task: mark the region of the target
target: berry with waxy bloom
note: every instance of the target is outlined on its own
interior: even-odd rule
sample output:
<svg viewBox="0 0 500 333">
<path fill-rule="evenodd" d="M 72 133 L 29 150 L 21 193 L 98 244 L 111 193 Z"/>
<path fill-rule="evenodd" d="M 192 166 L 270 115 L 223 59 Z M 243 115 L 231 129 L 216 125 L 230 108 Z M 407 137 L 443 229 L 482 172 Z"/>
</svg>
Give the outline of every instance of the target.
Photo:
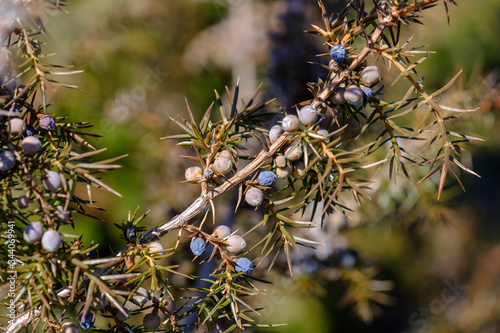
<svg viewBox="0 0 500 333">
<path fill-rule="evenodd" d="M 190 247 L 190 248 L 192 252 L 195 256 L 199 256 L 200 255 L 205 251 L 206 247 L 205 241 L 203 239 L 199 238 L 194 238 L 191 240 Z"/>
<path fill-rule="evenodd" d="M 164 250 L 164 248 L 162 244 L 158 242 L 155 241 L 155 242 L 148 243 L 147 246 L 149 249 L 150 253 L 159 253 Z"/>
<path fill-rule="evenodd" d="M 363 92 L 364 96 L 364 98 L 368 100 L 372 98 L 373 93 L 371 88 L 369 87 L 362 87 Z"/>
<path fill-rule="evenodd" d="M 299 128 L 299 124 L 300 122 L 298 117 L 294 115 L 288 115 L 284 117 L 282 121 L 282 125 L 281 125 L 284 130 L 288 132 L 293 132 L 298 130 Z"/>
<path fill-rule="evenodd" d="M 10 151 L 5 151 L 1 153 L 0 154 L 0 169 L 3 170 L 8 170 L 14 167 L 16 160 L 15 155 Z"/>
<path fill-rule="evenodd" d="M 318 112 L 314 106 L 310 105 L 306 105 L 299 110 L 298 115 L 299 120 L 302 124 L 306 126 L 315 123 L 318 117 Z"/>
<path fill-rule="evenodd" d="M 149 313 L 144 316 L 143 321 L 143 325 L 145 330 L 150 331 L 155 331 L 160 327 L 161 323 L 161 318 L 155 313 Z"/>
<path fill-rule="evenodd" d="M 34 243 L 42 238 L 43 232 L 43 227 L 41 223 L 37 222 L 30 222 L 32 223 L 28 224 L 23 232 L 23 238 L 29 243 Z"/>
<path fill-rule="evenodd" d="M 324 138 L 325 138 L 326 141 L 329 141 L 328 135 L 331 134 L 325 129 L 320 129 L 315 133 L 318 135 Z"/>
<path fill-rule="evenodd" d="M 37 137 L 33 136 L 28 136 L 22 140 L 21 146 L 25 154 L 29 155 L 33 155 L 41 149 L 42 145 L 40 141 Z"/>
<path fill-rule="evenodd" d="M 65 206 L 59 205 L 57 206 L 56 207 L 55 216 L 57 221 L 60 222 L 67 222 L 69 218 L 69 211 L 65 210 L 64 207 Z"/>
<path fill-rule="evenodd" d="M 275 169 L 277 177 L 280 178 L 286 178 L 291 175 L 292 170 L 290 166 L 286 166 L 284 167 L 278 167 Z"/>
<path fill-rule="evenodd" d="M 346 101 L 344 94 L 345 94 L 345 88 L 339 86 L 331 96 L 330 98 L 331 102 L 337 105 L 339 105 L 345 103 Z"/>
<path fill-rule="evenodd" d="M 344 94 L 346 101 L 351 105 L 356 108 L 358 108 L 362 106 L 363 102 L 363 97 L 364 95 L 362 90 L 359 86 L 355 85 L 350 85 L 346 90 Z"/>
<path fill-rule="evenodd" d="M 199 180 L 203 177 L 203 172 L 201 168 L 197 166 L 194 166 L 187 168 L 185 172 L 185 176 L 186 180 L 191 182 L 195 182 Z"/>
<path fill-rule="evenodd" d="M 43 234 L 42 239 L 42 246 L 46 251 L 51 252 L 55 252 L 58 250 L 62 243 L 61 237 L 59 233 L 55 230 L 48 230 Z"/>
<path fill-rule="evenodd" d="M 8 127 L 9 133 L 12 135 L 19 135 L 23 132 L 25 127 L 25 123 L 23 119 L 19 118 L 13 118 L 9 120 Z"/>
<path fill-rule="evenodd" d="M 45 130 L 49 130 L 53 129 L 55 125 L 55 121 L 53 117 L 49 115 L 43 115 L 39 120 L 39 124 L 41 128 Z"/>
<path fill-rule="evenodd" d="M 295 161 L 300 159 L 303 155 L 303 151 L 300 144 L 298 145 L 296 145 L 287 147 L 284 154 L 287 159 L 291 161 Z"/>
<path fill-rule="evenodd" d="M 361 75 L 361 82 L 366 85 L 368 86 L 373 84 L 379 81 L 380 79 L 380 74 L 378 68 L 375 66 L 367 66 L 362 70 Z"/>
<path fill-rule="evenodd" d="M 245 274 L 249 274 L 253 271 L 254 267 L 252 261 L 247 258 L 243 257 L 237 259 L 235 266 L 235 270 L 238 272 L 242 272 Z"/>
<path fill-rule="evenodd" d="M 61 333 L 79 333 L 79 330 L 77 326 L 73 323 L 69 322 L 66 322 L 62 324 L 61 329 Z"/>
<path fill-rule="evenodd" d="M 215 158 L 213 166 L 215 171 L 220 173 L 223 174 L 227 174 L 232 169 L 233 165 L 232 161 L 228 158 L 224 156 L 219 156 Z"/>
<path fill-rule="evenodd" d="M 44 187 L 48 190 L 52 192 L 58 192 L 62 187 L 62 182 L 59 173 L 55 171 L 48 171 L 45 176 L 43 180 Z"/>
<path fill-rule="evenodd" d="M 279 155 L 274 159 L 274 163 L 276 166 L 281 168 L 286 166 L 287 161 L 285 156 L 281 155 Z"/>
<path fill-rule="evenodd" d="M 213 178 L 214 174 L 214 173 L 213 169 L 209 168 L 206 168 L 203 173 L 203 178 L 209 180 Z"/>
<path fill-rule="evenodd" d="M 231 233 L 231 231 L 229 227 L 224 225 L 219 225 L 221 226 L 216 227 L 213 232 L 212 235 L 214 237 L 222 239 L 228 237 Z"/>
<path fill-rule="evenodd" d="M 347 51 L 345 47 L 342 45 L 339 44 L 335 45 L 331 48 L 330 53 L 332 60 L 340 64 L 341 63 L 345 61 L 347 57 Z"/>
<path fill-rule="evenodd" d="M 282 126 L 278 125 L 275 125 L 270 129 L 269 134 L 269 140 L 272 144 L 273 143 L 284 133 L 284 130 Z"/>
<path fill-rule="evenodd" d="M 17 203 L 19 208 L 23 209 L 28 207 L 30 203 L 30 199 L 29 198 L 25 196 L 22 196 L 18 198 Z"/>
<path fill-rule="evenodd" d="M 264 196 L 263 192 L 259 188 L 253 187 L 252 186 L 245 194 L 245 198 L 246 202 L 252 206 L 257 206 L 261 204 L 263 200 Z"/>
<path fill-rule="evenodd" d="M 258 181 L 259 185 L 264 186 L 270 186 L 276 181 L 277 177 L 277 176 L 274 172 L 270 171 L 263 171 L 259 173 L 258 177 Z"/>
<path fill-rule="evenodd" d="M 246 247 L 246 243 L 244 239 L 240 236 L 236 235 L 231 235 L 225 240 L 226 246 L 227 251 L 231 253 L 236 253 L 241 251 Z"/>
<path fill-rule="evenodd" d="M 25 138 L 30 136 L 34 136 L 36 133 L 35 129 L 31 126 L 27 124 L 25 124 L 25 128 L 22 134 L 22 137 Z"/>
</svg>

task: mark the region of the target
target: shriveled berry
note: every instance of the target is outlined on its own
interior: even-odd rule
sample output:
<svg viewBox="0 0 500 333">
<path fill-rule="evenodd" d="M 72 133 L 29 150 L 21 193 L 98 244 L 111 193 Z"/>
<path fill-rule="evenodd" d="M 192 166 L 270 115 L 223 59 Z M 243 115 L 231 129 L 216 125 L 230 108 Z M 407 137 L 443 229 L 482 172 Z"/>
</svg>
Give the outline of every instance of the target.
<svg viewBox="0 0 500 333">
<path fill-rule="evenodd" d="M 18 198 L 17 203 L 19 208 L 23 209 L 28 207 L 30 203 L 30 199 L 29 198 L 25 196 L 22 196 Z"/>
<path fill-rule="evenodd" d="M 5 151 L 1 153 L 0 154 L 0 169 L 3 170 L 8 170 L 14 167 L 16 160 L 15 155 L 10 151 Z"/>
<path fill-rule="evenodd" d="M 203 178 L 209 180 L 213 178 L 214 174 L 214 173 L 213 169 L 209 168 L 206 168 L 203 173 Z"/>
<path fill-rule="evenodd" d="M 194 238 L 191 240 L 190 247 L 190 248 L 192 252 L 195 256 L 199 256 L 200 255 L 204 252 L 206 248 L 206 244 L 204 240 L 200 238 Z"/>
<path fill-rule="evenodd" d="M 50 252 L 54 252 L 58 250 L 62 243 L 61 237 L 59 233 L 55 230 L 48 230 L 43 234 L 42 239 L 42 246 L 46 251 Z"/>
<path fill-rule="evenodd" d="M 274 172 L 270 171 L 262 171 L 264 172 L 260 172 L 258 176 L 258 181 L 259 185 L 264 186 L 270 186 L 276 181 L 277 177 L 277 176 Z"/>
<path fill-rule="evenodd" d="M 11 135 L 20 135 L 23 131 L 25 127 L 25 123 L 23 119 L 19 118 L 12 118 L 11 120 L 10 118 L 8 125 L 8 129 Z"/>
<path fill-rule="evenodd" d="M 69 322 L 66 322 L 62 324 L 60 332 L 63 333 L 79 333 L 79 330 L 77 326 L 73 323 Z"/>
<path fill-rule="evenodd" d="M 53 117 L 49 115 L 44 115 L 40 118 L 39 123 L 40 127 L 45 130 L 49 130 L 53 129 L 55 125 L 55 121 Z"/>
<path fill-rule="evenodd" d="M 336 45 L 335 45 L 331 48 L 330 53 L 332 60 L 333 60 L 338 63 L 341 63 L 345 61 L 347 57 L 347 51 L 345 47 L 342 45 L 338 44 Z"/>
<path fill-rule="evenodd" d="M 372 89 L 369 87 L 362 87 L 364 98 L 368 100 L 372 98 L 372 93 L 373 95 Z"/>
<path fill-rule="evenodd" d="M 62 183 L 61 178 L 58 172 L 54 171 L 48 171 L 45 176 L 43 180 L 43 183 L 46 189 L 52 192 L 58 192 L 62 187 Z"/>
<path fill-rule="evenodd" d="M 225 242 L 227 251 L 231 253 L 236 253 L 241 251 L 246 247 L 246 243 L 244 239 L 240 236 L 236 235 L 232 235 L 227 238 Z"/>
<path fill-rule="evenodd" d="M 285 156 L 281 155 L 279 155 L 275 158 L 274 163 L 276 166 L 281 168 L 286 166 L 287 161 Z"/>
<path fill-rule="evenodd" d="M 148 302 L 149 298 L 149 292 L 143 287 L 139 287 L 132 299 L 135 301 L 141 306 L 143 306 Z"/>
<path fill-rule="evenodd" d="M 279 125 L 275 125 L 270 129 L 269 134 L 269 141 L 272 143 L 276 142 L 280 136 L 284 133 L 284 130 L 282 126 Z"/>
<path fill-rule="evenodd" d="M 199 180 L 203 177 L 203 172 L 201 168 L 197 166 L 193 166 L 186 169 L 185 174 L 186 181 L 195 182 Z"/>
<path fill-rule="evenodd" d="M 302 124 L 307 126 L 308 125 L 315 123 L 318 117 L 318 113 L 315 107 L 311 105 L 306 105 L 299 110 L 298 115 L 299 120 Z"/>
<path fill-rule="evenodd" d="M 368 86 L 373 84 L 379 81 L 380 79 L 380 74 L 378 68 L 375 66 L 367 66 L 362 70 L 361 75 L 361 82 L 366 85 Z"/>
<path fill-rule="evenodd" d="M 245 201 L 252 206 L 257 206 L 261 204 L 263 200 L 264 196 L 263 191 L 255 187 L 251 187 L 245 194 Z"/>
<path fill-rule="evenodd" d="M 300 122 L 297 116 L 293 115 L 288 115 L 282 119 L 282 127 L 285 131 L 289 132 L 293 132 L 298 130 L 299 128 L 299 124 Z"/>
<path fill-rule="evenodd" d="M 350 85 L 346 90 L 344 95 L 347 102 L 354 107 L 357 108 L 361 107 L 363 103 L 363 92 L 359 86 L 355 85 Z"/>
<path fill-rule="evenodd" d="M 212 235 L 214 237 L 223 239 L 224 238 L 225 238 L 231 234 L 231 231 L 229 227 L 224 225 L 219 225 L 221 226 L 216 227 L 213 232 Z"/>
<path fill-rule="evenodd" d="M 21 144 L 23 150 L 25 154 L 29 155 L 33 155 L 41 149 L 42 145 L 40 141 L 37 137 L 33 136 L 29 136 L 25 138 L 24 138 Z"/>
<path fill-rule="evenodd" d="M 254 267 L 252 261 L 247 258 L 243 257 L 237 259 L 235 266 L 235 270 L 238 272 L 242 272 L 245 274 L 249 274 L 253 271 Z"/>
<path fill-rule="evenodd" d="M 233 165 L 232 161 L 228 158 L 223 156 L 219 156 L 215 158 L 214 163 L 214 167 L 215 171 L 220 172 L 218 173 L 225 174 L 232 170 Z"/>
<path fill-rule="evenodd" d="M 143 321 L 143 325 L 145 330 L 150 331 L 155 331 L 160 327 L 161 323 L 161 319 L 157 314 L 153 313 L 149 313 L 144 316 Z"/>
<path fill-rule="evenodd" d="M 41 239 L 43 234 L 43 227 L 41 223 L 37 222 L 30 222 L 32 223 L 28 224 L 23 232 L 23 239 L 29 243 L 34 243 Z"/>
<path fill-rule="evenodd" d="M 283 167 L 277 167 L 275 170 L 278 177 L 279 178 L 286 178 L 290 175 L 292 171 L 291 167 L 287 166 Z"/>
<path fill-rule="evenodd" d="M 303 151 L 300 144 L 299 145 L 291 146 L 287 147 L 284 154 L 287 159 L 291 161 L 295 161 L 299 159 L 303 156 Z"/>
<path fill-rule="evenodd" d="M 345 103 L 346 101 L 344 94 L 345 94 L 345 88 L 341 87 L 340 87 L 335 90 L 335 91 L 331 96 L 330 98 L 331 102 L 337 105 L 339 105 Z"/>
</svg>

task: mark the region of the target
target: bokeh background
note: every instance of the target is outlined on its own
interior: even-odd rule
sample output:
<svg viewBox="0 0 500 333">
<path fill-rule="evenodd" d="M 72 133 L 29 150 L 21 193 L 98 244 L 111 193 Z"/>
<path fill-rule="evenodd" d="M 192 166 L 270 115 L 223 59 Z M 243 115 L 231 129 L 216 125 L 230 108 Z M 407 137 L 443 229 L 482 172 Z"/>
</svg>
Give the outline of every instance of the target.
<svg viewBox="0 0 500 333">
<path fill-rule="evenodd" d="M 305 88 L 307 83 L 325 74 L 307 61 L 327 61 L 314 55 L 329 51 L 317 38 L 305 33 L 312 23 L 320 24 L 320 13 L 316 1 L 308 0 L 70 0 L 67 6 L 68 14 L 58 13 L 46 21 L 46 53 L 56 52 L 53 63 L 71 64 L 85 72 L 65 78 L 65 82 L 79 85 L 79 90 L 60 89 L 52 95 L 51 113 L 68 116 L 71 122 L 90 121 L 95 125 L 91 132 L 103 137 L 89 139 L 96 148 L 107 148 L 102 159 L 127 154 L 121 162 L 123 168 L 105 175 L 105 182 L 122 194 L 122 199 L 103 191 L 94 191 L 94 200 L 107 211 L 88 211 L 106 222 L 75 215 L 77 234 L 83 233 L 87 245 L 92 240 L 102 245 L 101 255 L 118 250 L 124 243 L 116 237 L 114 224 L 126 219 L 128 210 L 151 211 L 146 221 L 150 226 L 160 224 L 184 209 L 199 194 L 196 186 L 182 183 L 185 168 L 193 163 L 178 156 L 193 153 L 161 138 L 181 132 L 169 118 L 186 114 L 185 97 L 199 117 L 214 100 L 214 89 L 223 93 L 226 86 L 232 87 L 239 76 L 243 99 L 248 99 L 262 82 L 261 98 L 278 98 L 277 103 L 288 109 L 294 104 L 311 97 Z M 367 201 L 349 219 L 336 215 L 324 232 L 335 239 L 329 247 L 348 246 L 357 261 L 377 266 L 377 279 L 393 281 L 392 306 L 380 306 L 379 314 L 372 323 L 366 324 L 340 302 L 346 286 L 336 278 L 337 272 L 318 266 L 300 269 L 293 278 L 278 270 L 266 276 L 275 284 L 267 288 L 268 296 L 259 300 L 265 308 L 261 322 L 289 324 L 271 330 L 277 332 L 500 332 L 500 233 L 498 207 L 500 203 L 500 154 L 498 114 L 499 108 L 500 0 L 458 1 L 459 6 L 450 8 L 451 21 L 448 25 L 443 4 L 426 12 L 423 26 L 411 26 L 405 33 L 406 40 L 414 35 L 412 44 L 436 51 L 420 68 L 427 91 L 434 91 L 448 82 L 459 70 L 463 72 L 442 103 L 469 107 L 480 106 L 481 110 L 458 121 L 455 128 L 487 140 L 465 146 L 464 163 L 480 174 L 481 178 L 462 173 L 465 194 L 455 182 L 449 182 L 441 199 L 437 200 L 435 180 L 413 185 L 403 179 L 389 181 L 386 169 L 377 174 L 371 202 Z M 409 88 L 403 84 L 390 85 L 391 74 L 387 72 L 384 99 L 396 100 Z M 229 196 L 220 199 L 221 212 L 233 210 L 234 202 Z M 221 219 L 231 219 L 249 229 L 250 221 L 219 212 Z M 330 11 L 338 10 L 345 2 L 324 1 Z M 196 271 L 196 266 L 187 262 L 185 272 Z M 163 239 L 167 246 L 176 240 L 176 235 Z"/>
</svg>

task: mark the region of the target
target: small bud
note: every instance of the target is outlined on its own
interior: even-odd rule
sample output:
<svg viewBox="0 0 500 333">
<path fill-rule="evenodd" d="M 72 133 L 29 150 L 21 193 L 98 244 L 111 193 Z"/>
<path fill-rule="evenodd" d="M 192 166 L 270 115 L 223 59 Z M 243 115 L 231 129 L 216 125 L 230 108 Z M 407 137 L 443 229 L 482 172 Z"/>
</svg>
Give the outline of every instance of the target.
<svg viewBox="0 0 500 333">
<path fill-rule="evenodd" d="M 201 168 L 197 166 L 193 166 L 186 169 L 185 174 L 186 181 L 195 182 L 201 179 L 202 177 L 202 173 L 203 173 Z"/>
<path fill-rule="evenodd" d="M 252 206 L 257 206 L 261 204 L 264 196 L 263 191 L 255 187 L 251 187 L 245 194 L 245 201 Z"/>
<path fill-rule="evenodd" d="M 285 131 L 289 132 L 293 132 L 298 130 L 299 128 L 299 122 L 300 124 L 298 117 L 294 115 L 288 115 L 282 119 L 282 126 Z"/>
<path fill-rule="evenodd" d="M 148 302 L 149 298 L 149 292 L 143 287 L 139 287 L 132 299 L 135 301 L 142 307 L 143 306 Z"/>
<path fill-rule="evenodd" d="M 345 47 L 342 45 L 339 44 L 335 45 L 331 48 L 330 53 L 332 60 L 338 63 L 340 63 L 344 62 L 347 57 L 347 51 Z"/>
<path fill-rule="evenodd" d="M 192 240 L 191 239 L 190 248 L 192 252 L 195 256 L 200 256 L 205 251 L 206 247 L 205 241 L 203 239 L 199 238 L 194 238 Z"/>
<path fill-rule="evenodd" d="M 212 236 L 218 238 L 223 239 L 227 237 L 231 234 L 231 231 L 229 227 L 224 225 L 219 225 L 221 226 L 216 227 L 212 234 Z"/>
<path fill-rule="evenodd" d="M 51 252 L 55 252 L 58 250 L 62 243 L 61 237 L 59 233 L 55 230 L 48 230 L 43 234 L 42 241 L 42 246 L 46 251 Z"/>
<path fill-rule="evenodd" d="M 318 117 L 318 113 L 315 107 L 311 105 L 308 105 L 303 107 L 299 110 L 298 115 L 299 120 L 302 124 L 306 126 L 315 123 Z"/>
<path fill-rule="evenodd" d="M 14 167 L 16 160 L 15 155 L 10 151 L 5 151 L 1 153 L 0 154 L 0 169 L 3 170 L 8 170 Z"/>
<path fill-rule="evenodd" d="M 284 128 L 279 125 L 275 125 L 270 129 L 269 134 L 269 141 L 272 143 L 276 142 L 280 136 L 284 133 Z"/>
<path fill-rule="evenodd" d="M 379 81 L 380 79 L 380 74 L 377 67 L 375 66 L 367 66 L 362 70 L 361 75 L 361 82 L 366 85 L 368 86 L 373 84 Z"/>
<path fill-rule="evenodd" d="M 25 154 L 29 155 L 33 155 L 41 149 L 42 145 L 40 141 L 37 137 L 33 136 L 29 136 L 25 138 L 24 138 L 21 144 L 23 150 Z"/>
<path fill-rule="evenodd" d="M 235 265 L 235 270 L 238 272 L 242 272 L 245 274 L 249 274 L 253 271 L 254 267 L 252 261 L 244 257 L 238 258 Z"/>
<path fill-rule="evenodd" d="M 346 101 L 344 94 L 345 94 L 345 88 L 339 86 L 331 96 L 330 98 L 331 102 L 337 105 L 339 105 L 345 103 Z"/>
<path fill-rule="evenodd" d="M 41 223 L 37 222 L 30 222 L 32 223 L 28 224 L 23 232 L 23 239 L 29 243 L 34 243 L 41 239 L 43 234 L 43 227 Z"/>
<path fill-rule="evenodd" d="M 285 156 L 281 155 L 279 155 L 275 158 L 274 163 L 276 166 L 281 168 L 286 166 L 287 161 Z"/>
<path fill-rule="evenodd" d="M 161 323 L 161 319 L 158 315 L 158 314 L 153 313 L 149 313 L 144 316 L 143 321 L 143 325 L 145 330 L 154 332 L 155 331 L 160 327 Z"/>
<path fill-rule="evenodd" d="M 346 90 L 344 95 L 347 102 L 357 109 L 358 108 L 362 106 L 363 102 L 363 92 L 359 86 L 355 85 L 350 85 Z"/>
<path fill-rule="evenodd" d="M 23 132 L 25 127 L 25 123 L 23 119 L 19 118 L 12 118 L 11 120 L 10 118 L 8 125 L 8 129 L 11 135 L 19 135 Z"/>
<path fill-rule="evenodd" d="M 240 236 L 236 235 L 232 235 L 227 238 L 225 242 L 227 251 L 231 253 L 236 253 L 241 251 L 246 247 L 246 243 L 244 239 Z"/>
<path fill-rule="evenodd" d="M 281 168 L 279 167 L 278 166 L 275 170 L 278 177 L 279 178 L 286 178 L 290 175 L 292 171 L 291 167 L 287 166 Z"/>
<path fill-rule="evenodd" d="M 43 183 L 46 189 L 52 192 L 58 192 L 62 187 L 62 182 L 59 173 L 55 171 L 48 171 L 45 176 L 43 180 Z"/>
<path fill-rule="evenodd" d="M 55 125 L 55 121 L 53 117 L 49 115 L 44 115 L 40 118 L 39 123 L 40 127 L 45 130 L 51 130 Z"/>
<path fill-rule="evenodd" d="M 214 163 L 214 167 L 215 171 L 224 174 L 228 173 L 232 169 L 233 165 L 232 161 L 228 158 L 223 156 L 218 156 L 220 157 L 216 157 Z"/>
<path fill-rule="evenodd" d="M 270 171 L 262 171 L 264 172 L 260 172 L 258 176 L 258 181 L 259 185 L 264 186 L 270 186 L 276 181 L 277 177 L 277 176 L 274 172 Z"/>
<path fill-rule="evenodd" d="M 284 154 L 287 159 L 291 161 L 295 161 L 300 159 L 303 155 L 303 152 L 300 144 L 296 145 L 287 147 Z"/>
</svg>

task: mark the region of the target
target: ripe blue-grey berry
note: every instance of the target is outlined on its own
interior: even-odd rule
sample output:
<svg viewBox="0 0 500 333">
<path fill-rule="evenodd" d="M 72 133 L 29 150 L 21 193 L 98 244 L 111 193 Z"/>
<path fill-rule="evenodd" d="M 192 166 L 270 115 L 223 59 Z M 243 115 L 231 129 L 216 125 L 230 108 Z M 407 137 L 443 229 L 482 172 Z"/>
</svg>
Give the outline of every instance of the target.
<svg viewBox="0 0 500 333">
<path fill-rule="evenodd" d="M 235 270 L 238 272 L 242 272 L 245 274 L 249 274 L 253 271 L 254 267 L 252 261 L 247 258 L 243 257 L 240 257 L 236 262 L 235 266 Z"/>
<path fill-rule="evenodd" d="M 307 126 L 308 125 L 315 123 L 318 117 L 318 113 L 315 107 L 311 105 L 306 105 L 299 110 L 298 115 L 299 120 L 302 124 Z"/>
<path fill-rule="evenodd" d="M 226 174 L 227 173 L 233 168 L 233 164 L 231 160 L 228 158 L 224 156 L 219 156 L 215 158 L 213 166 L 214 166 L 214 170 L 222 174 Z"/>
<path fill-rule="evenodd" d="M 347 57 L 347 51 L 345 47 L 343 45 L 337 44 L 332 47 L 330 53 L 332 60 L 333 60 L 338 63 L 340 63 L 344 62 Z"/>
<path fill-rule="evenodd" d="M 45 176 L 43 180 L 43 183 L 46 189 L 52 192 L 58 192 L 62 187 L 62 182 L 59 173 L 55 171 L 48 171 Z"/>
<path fill-rule="evenodd" d="M 299 124 L 300 122 L 297 116 L 293 115 L 288 115 L 284 117 L 282 121 L 282 127 L 285 131 L 292 132 L 297 131 L 299 128 Z"/>
<path fill-rule="evenodd" d="M 145 330 L 154 332 L 155 331 L 160 327 L 161 323 L 161 318 L 155 313 L 149 313 L 144 316 L 143 321 L 143 325 Z"/>
<path fill-rule="evenodd" d="M 259 188 L 253 187 L 252 186 L 245 194 L 245 201 L 252 206 L 257 206 L 261 204 L 263 200 L 264 196 L 263 192 Z"/>
<path fill-rule="evenodd" d="M 19 118 L 13 118 L 9 120 L 8 127 L 9 131 L 11 135 L 17 135 L 21 134 L 24 130 L 25 126 L 25 123 L 23 119 Z"/>
<path fill-rule="evenodd" d="M 1 153 L 0 154 L 0 169 L 3 170 L 8 170 L 14 167 L 16 160 L 15 155 L 10 151 L 5 151 Z"/>
<path fill-rule="evenodd" d="M 45 130 L 51 130 L 55 125 L 55 121 L 53 117 L 49 115 L 44 115 L 40 118 L 39 123 L 41 128 Z"/>
<path fill-rule="evenodd" d="M 213 169 L 210 168 L 206 168 L 203 173 L 203 178 L 204 178 L 208 180 L 212 179 L 214 175 L 214 173 Z"/>
<path fill-rule="evenodd" d="M 193 254 L 197 256 L 201 255 L 205 250 L 206 249 L 206 245 L 204 240 L 200 238 L 194 238 L 192 240 L 191 239 L 190 248 Z"/>
<path fill-rule="evenodd" d="M 95 320 L 95 314 L 89 311 L 88 311 L 84 318 L 82 317 L 80 317 L 80 325 L 84 330 L 88 330 L 94 326 Z"/>
<path fill-rule="evenodd" d="M 347 102 L 351 105 L 357 109 L 361 107 L 363 103 L 363 92 L 359 86 L 355 85 L 350 85 L 345 91 L 344 95 Z"/>
<path fill-rule="evenodd" d="M 43 227 L 41 223 L 37 222 L 30 222 L 32 223 L 28 224 L 23 232 L 23 238 L 29 243 L 33 243 L 41 239 L 43 234 Z"/>
<path fill-rule="evenodd" d="M 363 95 L 364 93 L 364 98 L 368 100 L 372 98 L 372 93 L 373 95 L 372 89 L 369 87 L 362 87 Z"/>
<path fill-rule="evenodd" d="M 377 67 L 375 66 L 367 66 L 362 70 L 361 75 L 361 82 L 366 85 L 368 86 L 373 84 L 379 81 L 380 79 L 380 74 Z"/>
<path fill-rule="evenodd" d="M 51 252 L 55 252 L 58 250 L 62 243 L 61 237 L 59 233 L 55 230 L 48 230 L 43 234 L 42 239 L 42 246 L 46 251 Z"/>
<path fill-rule="evenodd" d="M 258 176 L 258 181 L 259 185 L 264 186 L 270 186 L 276 181 L 277 177 L 277 176 L 274 172 L 270 171 L 262 171 L 264 172 L 260 172 Z"/>
<path fill-rule="evenodd" d="M 61 329 L 61 333 L 79 333 L 79 330 L 77 326 L 73 323 L 69 322 L 65 322 L 62 326 Z"/>
<path fill-rule="evenodd" d="M 345 88 L 341 87 L 340 87 L 335 90 L 335 92 L 331 95 L 330 99 L 334 104 L 339 105 L 345 103 L 346 100 L 344 95 L 345 91 Z"/>
<path fill-rule="evenodd" d="M 270 129 L 269 134 L 269 139 L 271 143 L 274 143 L 284 132 L 284 128 L 279 125 L 275 125 Z"/>
<path fill-rule="evenodd" d="M 41 149 L 42 145 L 40 141 L 37 137 L 33 136 L 29 136 L 25 138 L 24 138 L 21 144 L 22 149 L 26 155 L 33 155 L 39 151 Z"/>
</svg>

